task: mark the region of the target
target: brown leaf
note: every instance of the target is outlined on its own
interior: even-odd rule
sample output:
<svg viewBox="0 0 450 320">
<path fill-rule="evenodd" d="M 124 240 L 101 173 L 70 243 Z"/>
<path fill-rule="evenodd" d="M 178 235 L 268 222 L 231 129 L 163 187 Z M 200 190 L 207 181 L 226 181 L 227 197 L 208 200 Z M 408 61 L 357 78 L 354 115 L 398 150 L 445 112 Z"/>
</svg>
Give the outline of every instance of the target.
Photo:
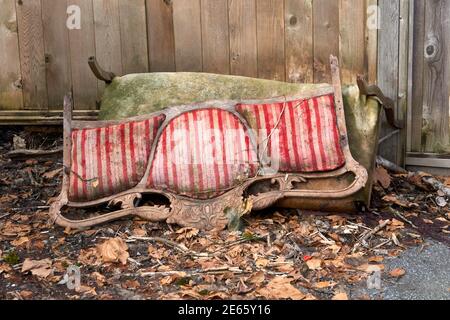
<svg viewBox="0 0 450 320">
<path fill-rule="evenodd" d="M 147 231 L 141 228 L 134 228 L 132 232 L 133 236 L 138 237 L 146 237 L 147 235 Z"/>
<path fill-rule="evenodd" d="M 344 292 L 338 292 L 340 293 L 336 293 L 333 297 L 332 300 L 348 300 L 348 297 L 346 293 Z"/>
<path fill-rule="evenodd" d="M 31 271 L 32 274 L 37 276 L 41 278 L 45 278 L 49 276 L 53 271 L 52 266 L 51 268 L 52 262 L 50 259 L 36 260 L 32 260 L 27 258 L 23 263 L 21 271 L 22 273 Z"/>
<path fill-rule="evenodd" d="M 0 274 L 2 274 L 4 272 L 8 272 L 12 270 L 11 266 L 7 264 L 0 264 Z"/>
<path fill-rule="evenodd" d="M 85 295 L 97 296 L 95 295 L 97 295 L 96 291 L 94 287 L 84 286 L 86 285 L 82 285 L 74 291 L 78 292 L 76 293 L 81 293 Z"/>
<path fill-rule="evenodd" d="M 373 256 L 375 257 L 370 257 L 368 260 L 369 262 L 380 263 L 384 261 L 384 257 L 380 256 Z"/>
<path fill-rule="evenodd" d="M 199 234 L 199 229 L 186 227 L 187 228 L 182 228 L 175 232 L 180 235 L 176 238 L 177 241 L 181 241 L 186 239 L 190 239 L 194 237 Z"/>
<path fill-rule="evenodd" d="M 301 300 L 305 299 L 306 295 L 293 286 L 290 279 L 281 277 L 276 277 L 268 283 L 264 288 L 258 290 L 257 294 L 264 297 L 268 299 L 284 299 Z"/>
<path fill-rule="evenodd" d="M 22 245 L 27 243 L 28 241 L 29 243 L 29 238 L 27 237 L 21 237 L 11 242 L 12 245 L 18 247 L 22 246 Z"/>
<path fill-rule="evenodd" d="M 314 287 L 317 289 L 322 289 L 326 288 L 333 287 L 336 285 L 336 282 L 329 281 L 325 281 L 323 282 L 319 282 L 314 284 Z"/>
<path fill-rule="evenodd" d="M 312 259 L 307 261 L 306 264 L 310 270 L 316 270 L 320 269 L 322 264 L 322 260 L 320 259 L 314 258 Z"/>
<path fill-rule="evenodd" d="M 83 264 L 86 265 L 96 265 L 100 264 L 99 259 L 97 255 L 97 252 L 96 248 L 90 248 L 85 250 L 83 249 L 80 250 L 80 253 L 78 257 L 78 261 Z"/>
<path fill-rule="evenodd" d="M 25 299 L 31 298 L 33 294 L 33 292 L 25 290 L 21 291 L 19 292 L 21 293 L 19 293 L 22 298 Z"/>
<path fill-rule="evenodd" d="M 125 289 L 130 289 L 134 290 L 140 287 L 140 283 L 136 280 L 126 280 L 123 284 L 122 282 L 122 287 Z"/>
<path fill-rule="evenodd" d="M 268 259 L 262 258 L 258 258 L 255 262 L 255 263 L 258 268 L 262 268 L 266 267 L 269 263 L 270 261 Z"/>
<path fill-rule="evenodd" d="M 93 272 L 91 275 L 91 277 L 95 279 L 96 282 L 99 287 L 102 287 L 106 281 L 106 277 L 98 272 Z"/>
<path fill-rule="evenodd" d="M 400 268 L 396 268 L 394 269 L 389 273 L 391 277 L 399 278 L 405 275 L 406 271 L 404 269 Z"/>
<path fill-rule="evenodd" d="M 43 177 L 44 178 L 48 180 L 52 180 L 54 178 L 61 172 L 62 172 L 62 170 L 64 169 L 60 168 L 52 171 L 47 172 L 42 175 Z"/>
<path fill-rule="evenodd" d="M 387 195 L 382 198 L 383 202 L 384 201 L 395 204 L 402 207 L 407 208 L 416 207 L 417 205 L 418 204 L 411 203 L 405 200 L 400 199 L 395 196 L 397 195 Z"/>
<path fill-rule="evenodd" d="M 385 189 L 389 188 L 390 185 L 392 180 L 392 177 L 391 177 L 386 169 L 382 167 L 376 167 L 373 174 L 374 183 L 378 183 L 377 182 Z"/>
<path fill-rule="evenodd" d="M 265 275 L 263 271 L 260 271 L 255 273 L 247 280 L 251 283 L 255 285 L 259 285 L 263 283 L 265 279 Z"/>
<path fill-rule="evenodd" d="M 125 266 L 129 257 L 128 248 L 124 241 L 120 238 L 112 238 L 107 240 L 101 244 L 97 246 L 97 253 L 100 258 L 104 263 L 108 263 L 113 262 L 113 263 L 120 262 Z"/>
</svg>

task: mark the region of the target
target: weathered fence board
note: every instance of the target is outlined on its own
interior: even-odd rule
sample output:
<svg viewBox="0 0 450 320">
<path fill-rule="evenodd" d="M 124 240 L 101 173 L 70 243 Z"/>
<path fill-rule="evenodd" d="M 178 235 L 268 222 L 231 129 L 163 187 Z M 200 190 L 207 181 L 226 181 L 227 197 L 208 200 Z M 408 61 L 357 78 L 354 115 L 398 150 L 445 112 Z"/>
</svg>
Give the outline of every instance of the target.
<svg viewBox="0 0 450 320">
<path fill-rule="evenodd" d="M 202 0 L 201 3 L 202 40 L 203 58 L 203 69 L 205 72 L 225 74 L 230 74 L 230 48 L 229 41 L 228 18 L 228 5 L 227 0 L 217 0 L 213 1 L 207 0 Z"/>
<path fill-rule="evenodd" d="M 80 29 L 73 29 L 69 31 L 69 40 L 72 86 L 75 109 L 80 110 L 89 110 L 96 109 L 97 91 L 97 82 L 96 78 L 92 76 L 92 73 L 87 63 L 88 58 L 96 54 L 95 43 L 94 13 L 92 0 L 70 0 L 71 5 L 79 6 L 81 14 Z"/>
<path fill-rule="evenodd" d="M 365 66 L 365 33 L 366 27 L 365 2 L 360 0 L 341 0 L 339 8 L 339 19 L 341 40 L 340 45 L 342 76 L 344 82 L 356 82 L 356 76 L 359 74 L 364 74 Z"/>
<path fill-rule="evenodd" d="M 379 1 L 381 14 L 380 21 L 379 39 L 378 54 L 379 58 L 378 65 L 378 82 L 385 95 L 397 102 L 398 92 L 399 53 L 399 29 L 400 1 L 384 0 Z M 398 135 L 395 135 L 383 142 L 380 152 L 382 156 L 392 161 L 397 162 L 397 151 L 399 140 Z M 382 121 L 381 136 L 387 136 L 392 133 L 393 129 L 388 125 L 387 121 Z"/>
<path fill-rule="evenodd" d="M 410 115 L 411 113 L 410 132 L 411 132 L 409 151 L 418 152 L 422 151 L 422 129 L 423 121 L 422 117 L 423 113 L 423 81 L 424 59 L 425 18 L 425 1 L 421 0 L 414 0 L 414 27 L 412 31 L 413 33 L 413 47 L 412 58 L 414 62 L 411 76 L 412 80 L 412 97 Z"/>
<path fill-rule="evenodd" d="M 425 152 L 439 153 L 441 152 L 450 153 L 449 128 L 450 64 L 450 42 L 449 38 L 450 26 L 450 21 L 449 17 L 450 9 L 450 1 L 434 0 L 430 0 L 425 2 L 425 42 L 424 87 L 424 118 L 426 122 L 424 133 L 425 139 L 424 144 Z"/>
<path fill-rule="evenodd" d="M 256 7 L 256 0 L 228 0 L 229 12 L 230 51 L 230 67 L 231 74 L 253 77 L 257 77 L 257 46 Z"/>
<path fill-rule="evenodd" d="M 101 63 L 102 67 L 119 75 L 123 73 L 120 29 L 119 6 L 119 0 L 93 0 L 95 33 L 95 38 L 96 56 Z M 98 80 L 98 94 L 100 99 L 103 92 L 104 86 L 104 82 Z"/>
<path fill-rule="evenodd" d="M 409 152 L 447 155 L 450 154 L 449 128 L 450 88 L 450 41 L 448 37 L 450 33 L 450 20 L 448 16 L 450 9 L 450 2 L 443 0 L 422 1 L 414 0 L 414 23 L 412 33 L 412 59 L 413 63 L 411 73 L 411 98 L 409 114 L 409 119 L 411 124 L 409 132 L 411 133 L 407 147 Z"/>
<path fill-rule="evenodd" d="M 312 0 L 299 1 L 295 0 L 285 0 L 285 35 L 286 39 L 285 43 L 286 57 L 286 80 L 291 82 L 310 83 L 314 81 L 314 70 L 313 65 L 314 61 L 313 40 L 313 23 Z"/>
<path fill-rule="evenodd" d="M 262 78 L 278 80 L 285 80 L 285 61 L 284 38 L 284 9 L 283 2 L 278 0 L 259 0 L 257 4 L 257 20 L 258 64 L 258 77 Z"/>
<path fill-rule="evenodd" d="M 102 67 L 119 75 L 138 72 L 177 71 L 199 71 L 241 75 L 295 82 L 318 82 L 329 81 L 328 58 L 331 53 L 341 57 L 344 81 L 353 82 L 358 73 L 365 74 L 372 82 L 376 81 L 377 63 L 377 31 L 368 29 L 365 25 L 367 6 L 377 4 L 377 0 L 170 0 L 26 0 L 20 6 L 18 0 L 2 0 L 0 43 L 9 49 L 0 53 L 3 64 L 8 72 L 0 73 L 1 94 L 0 111 L 29 109 L 42 110 L 43 114 L 52 109 L 61 109 L 60 101 L 65 92 L 72 86 L 76 110 L 96 110 L 96 102 L 102 94 L 103 83 L 97 81 L 89 69 L 87 61 L 90 56 L 96 55 Z M 64 27 L 65 21 L 74 12 L 65 12 L 70 5 L 79 6 L 81 15 L 81 29 L 68 29 Z M 18 35 L 3 26 L 13 26 L 16 13 L 18 18 Z M 20 89 L 20 78 L 24 89 Z"/>
<path fill-rule="evenodd" d="M 23 105 L 23 98 L 19 83 L 21 78 L 17 26 L 17 22 L 15 6 L 15 0 L 0 0 L 0 56 L 0 64 L 1 68 L 0 79 L 0 109 L 9 110 L 20 110 Z"/>
<path fill-rule="evenodd" d="M 332 0 L 313 0 L 314 30 L 314 82 L 330 82 L 331 80 L 329 66 L 329 55 L 332 54 L 338 56 L 339 54 L 339 41 L 340 37 L 339 30 L 339 2 Z"/>
<path fill-rule="evenodd" d="M 203 70 L 202 51 L 202 37 L 200 12 L 200 0 L 193 0 L 189 1 L 181 0 L 173 0 L 173 15 L 175 50 L 175 55 L 176 71 L 184 71 L 199 72 Z"/>
<path fill-rule="evenodd" d="M 135 0 L 131 1 L 119 1 L 120 29 L 122 57 L 122 68 L 124 74 L 143 72 L 149 70 L 147 39 L 146 34 L 146 25 L 145 0 Z"/>
<path fill-rule="evenodd" d="M 173 20 L 173 16 L 172 3 L 169 1 L 164 1 L 146 0 L 148 33 L 147 35 L 148 39 L 150 71 L 154 72 L 165 71 L 175 71 L 175 52 L 174 43 Z"/>
<path fill-rule="evenodd" d="M 69 44 L 69 35 L 66 26 L 66 20 L 67 2 L 64 0 L 42 0 L 42 14 L 44 43 L 46 63 L 46 75 L 48 99 L 48 105 L 49 109 L 59 109 L 63 101 L 64 94 L 70 90 L 71 86 L 71 82 Z"/>
<path fill-rule="evenodd" d="M 24 105 L 24 109 L 35 109 L 46 110 L 48 106 L 47 86 L 46 77 L 45 56 L 42 15 L 42 6 L 40 0 L 32 0 L 18 3 L 16 6 L 18 20 L 19 42 L 19 46 L 21 67 Z"/>
</svg>

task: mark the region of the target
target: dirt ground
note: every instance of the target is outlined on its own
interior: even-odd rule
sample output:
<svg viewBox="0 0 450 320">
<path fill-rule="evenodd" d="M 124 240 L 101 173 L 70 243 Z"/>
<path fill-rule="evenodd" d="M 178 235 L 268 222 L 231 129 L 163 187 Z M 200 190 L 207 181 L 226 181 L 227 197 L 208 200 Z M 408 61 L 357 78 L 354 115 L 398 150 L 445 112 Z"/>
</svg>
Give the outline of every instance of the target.
<svg viewBox="0 0 450 320">
<path fill-rule="evenodd" d="M 52 150 L 62 146 L 61 132 L 57 129 L 45 128 L 19 128 L 5 127 L 0 129 L 0 299 L 260 299 L 384 299 L 381 289 L 367 287 L 379 274 L 383 283 L 396 284 L 417 271 L 407 263 L 401 264 L 389 263 L 392 259 L 411 249 L 420 254 L 430 239 L 447 249 L 450 244 L 450 211 L 445 194 L 423 183 L 421 174 L 391 174 L 378 167 L 372 210 L 356 215 L 331 215 L 293 210 L 270 210 L 245 216 L 245 229 L 241 232 L 224 231 L 208 233 L 199 230 L 137 220 L 123 220 L 84 231 L 65 230 L 52 224 L 47 215 L 49 202 L 58 195 L 61 181 L 62 154 L 44 157 L 11 157 L 8 153 L 17 148 Z M 71 286 L 73 277 L 68 275 L 74 270 L 80 271 L 80 285 Z M 98 209 L 77 211 L 80 216 L 98 215 Z M 445 184 L 450 186 L 450 179 L 435 177 Z"/>
</svg>

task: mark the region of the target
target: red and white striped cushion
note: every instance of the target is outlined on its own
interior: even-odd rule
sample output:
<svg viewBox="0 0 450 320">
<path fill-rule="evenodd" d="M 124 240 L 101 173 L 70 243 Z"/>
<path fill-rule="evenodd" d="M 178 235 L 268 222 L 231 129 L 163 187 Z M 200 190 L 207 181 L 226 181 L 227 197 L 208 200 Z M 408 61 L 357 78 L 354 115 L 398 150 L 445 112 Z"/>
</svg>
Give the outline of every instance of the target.
<svg viewBox="0 0 450 320">
<path fill-rule="evenodd" d="M 331 94 L 306 100 L 290 101 L 284 103 L 266 104 L 238 105 L 236 109 L 248 122 L 257 135 L 259 152 L 272 158 L 272 168 L 275 158 L 278 158 L 279 171 L 292 173 L 321 172 L 334 170 L 341 167 L 346 163 L 339 140 L 339 134 L 337 124 L 334 100 L 334 95 Z"/>
<path fill-rule="evenodd" d="M 156 136 L 158 129 L 164 119 L 164 115 L 143 121 L 138 121 L 92 129 L 75 129 L 72 133 L 72 165 L 70 177 L 69 199 L 73 201 L 92 200 L 118 193 L 136 186 L 143 177 L 147 166 L 152 144 Z"/>
<path fill-rule="evenodd" d="M 346 163 L 340 143 L 334 103 L 334 96 L 331 94 L 310 99 L 270 104 L 238 104 L 235 109 L 247 122 L 257 139 L 257 147 L 252 144 L 248 130 L 238 117 L 232 113 L 221 109 L 212 108 L 190 111 L 172 119 L 159 138 L 147 183 L 149 189 L 163 190 L 198 199 L 209 199 L 224 193 L 248 178 L 256 175 L 259 167 L 257 156 L 258 152 L 263 153 L 270 159 L 272 168 L 284 173 L 323 172 L 338 169 Z M 155 140 L 158 129 L 164 120 L 165 116 L 159 116 L 143 121 L 135 121 L 93 129 L 75 129 L 72 134 L 72 166 L 70 176 L 69 200 L 74 201 L 88 201 L 119 193 L 132 188 L 140 182 L 145 174 L 152 146 Z"/>
<path fill-rule="evenodd" d="M 250 142 L 250 139 L 244 126 L 236 116 L 229 112 L 212 108 L 192 111 L 173 119 L 160 138 L 148 183 L 149 188 L 168 190 L 178 194 L 200 199 L 207 199 L 221 194 L 240 183 L 244 178 L 255 176 L 257 168 L 257 160 L 256 153 Z"/>
</svg>

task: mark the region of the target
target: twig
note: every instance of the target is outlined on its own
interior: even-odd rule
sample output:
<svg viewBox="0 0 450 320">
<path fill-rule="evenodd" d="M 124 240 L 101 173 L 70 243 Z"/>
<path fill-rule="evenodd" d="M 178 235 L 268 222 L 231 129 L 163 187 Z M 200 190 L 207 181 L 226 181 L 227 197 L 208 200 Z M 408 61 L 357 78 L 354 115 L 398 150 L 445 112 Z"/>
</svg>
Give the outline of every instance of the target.
<svg viewBox="0 0 450 320">
<path fill-rule="evenodd" d="M 389 207 L 388 210 L 397 217 L 407 223 L 411 226 L 416 229 L 418 229 L 418 227 L 413 224 L 415 223 L 413 223 L 405 217 L 397 210 L 396 210 L 391 207 Z"/>
<path fill-rule="evenodd" d="M 367 240 L 368 239 L 372 236 L 376 234 L 386 227 L 389 223 L 391 221 L 387 220 L 385 221 L 384 221 L 376 227 L 371 231 L 364 235 L 358 242 L 362 242 Z"/>
<path fill-rule="evenodd" d="M 14 213 L 11 212 L 4 214 L 0 216 L 0 219 L 6 218 L 7 217 L 13 214 Z"/>
<path fill-rule="evenodd" d="M 207 253 L 200 253 L 193 251 L 182 245 L 170 240 L 164 238 L 158 237 L 139 237 L 133 236 L 128 238 L 131 240 L 145 241 L 149 241 L 161 243 L 169 246 L 185 254 L 197 257 L 211 257 L 211 255 Z"/>
<path fill-rule="evenodd" d="M 378 156 L 376 161 L 378 165 L 383 167 L 389 171 L 390 171 L 397 174 L 406 174 L 409 172 L 395 164 L 388 160 L 383 158 L 380 156 Z"/>
<path fill-rule="evenodd" d="M 35 157 L 51 155 L 58 154 L 63 152 L 63 148 L 57 148 L 59 149 L 51 150 L 32 150 L 20 149 L 11 151 L 6 154 L 8 157 L 13 158 L 27 157 L 30 156 Z"/>
<path fill-rule="evenodd" d="M 376 234 L 386 227 L 389 223 L 389 220 L 385 220 L 387 221 L 384 221 L 375 228 L 369 232 L 364 233 L 353 247 L 352 252 L 355 252 L 357 248 L 363 244 L 367 240 L 372 236 Z"/>
<path fill-rule="evenodd" d="M 248 271 L 242 270 L 238 268 L 234 267 L 218 267 L 220 268 L 198 269 L 186 271 L 182 270 L 183 271 L 173 271 L 151 272 L 140 272 L 139 275 L 143 277 L 165 276 L 176 275 L 185 275 L 192 276 L 200 274 L 220 274 L 227 273 L 232 272 L 230 273 L 236 274 L 251 273 Z"/>
<path fill-rule="evenodd" d="M 393 240 L 389 239 L 376 246 L 370 249 L 373 251 L 374 251 L 382 247 L 387 244 L 388 244 Z"/>
</svg>

